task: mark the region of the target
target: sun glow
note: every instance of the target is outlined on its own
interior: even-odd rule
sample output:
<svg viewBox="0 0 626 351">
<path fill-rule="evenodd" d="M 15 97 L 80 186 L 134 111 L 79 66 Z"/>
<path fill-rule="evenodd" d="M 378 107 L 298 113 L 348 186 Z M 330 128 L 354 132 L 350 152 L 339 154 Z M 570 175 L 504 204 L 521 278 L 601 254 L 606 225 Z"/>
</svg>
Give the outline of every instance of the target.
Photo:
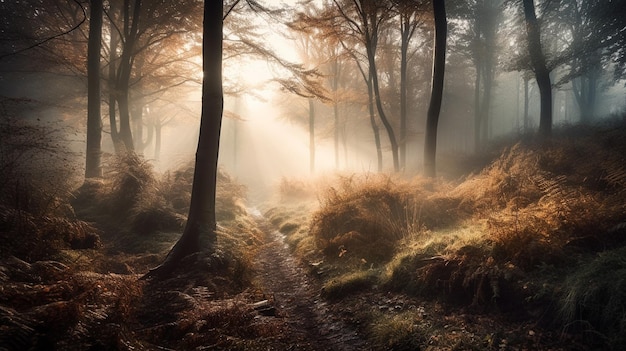
<svg viewBox="0 0 626 351">
<path fill-rule="evenodd" d="M 220 148 L 220 164 L 237 177 L 240 181 L 248 186 L 251 193 L 260 193 L 269 191 L 284 177 L 306 177 L 310 175 L 309 162 L 309 146 L 308 131 L 281 118 L 282 111 L 271 101 L 265 102 L 252 98 L 242 98 L 238 111 L 243 120 L 228 119 L 224 120 L 222 131 L 222 142 Z M 316 173 L 332 170 L 334 166 L 332 147 L 322 140 L 318 140 L 316 148 Z"/>
</svg>

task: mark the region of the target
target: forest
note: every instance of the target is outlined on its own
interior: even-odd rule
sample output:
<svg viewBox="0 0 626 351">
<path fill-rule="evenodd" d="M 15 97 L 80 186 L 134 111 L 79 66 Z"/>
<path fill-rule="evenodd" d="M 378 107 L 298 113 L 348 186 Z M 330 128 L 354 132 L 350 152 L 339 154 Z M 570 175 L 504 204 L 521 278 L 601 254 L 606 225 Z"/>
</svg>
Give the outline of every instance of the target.
<svg viewBox="0 0 626 351">
<path fill-rule="evenodd" d="M 626 350 L 626 0 L 234 0 L 214 1 L 116 0 L 0 0 L 0 351 L 45 350 Z"/>
</svg>

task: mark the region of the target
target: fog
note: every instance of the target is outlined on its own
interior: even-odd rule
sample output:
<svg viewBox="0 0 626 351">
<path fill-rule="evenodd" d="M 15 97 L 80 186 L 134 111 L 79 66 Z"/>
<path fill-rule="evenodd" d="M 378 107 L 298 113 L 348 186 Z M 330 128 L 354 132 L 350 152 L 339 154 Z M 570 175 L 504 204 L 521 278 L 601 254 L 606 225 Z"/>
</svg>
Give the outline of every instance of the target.
<svg viewBox="0 0 626 351">
<path fill-rule="evenodd" d="M 282 118 L 282 111 L 268 102 L 255 101 L 253 98 L 240 100 L 240 115 L 242 119 L 227 119 L 223 121 L 220 149 L 220 165 L 249 187 L 253 198 L 256 194 L 269 192 L 283 177 L 305 177 L 310 175 L 309 164 L 309 156 L 308 135 L 306 131 Z M 316 170 L 322 172 L 332 169 L 332 149 L 323 142 L 316 146 Z"/>
<path fill-rule="evenodd" d="M 283 178 L 318 176 L 334 172 L 378 172 L 377 152 L 368 108 L 367 91 L 359 66 L 367 68 L 363 43 L 330 41 L 323 23 L 310 22 L 319 29 L 296 31 L 293 22 L 298 9 L 256 14 L 245 6 L 235 8 L 224 23 L 224 69 L 225 107 L 221 135 L 219 166 L 248 186 L 252 199 L 267 193 Z M 134 112 L 136 148 L 160 173 L 179 168 L 193 160 L 197 142 L 201 107 L 198 33 L 182 33 L 179 39 L 185 42 L 181 52 L 180 42 L 166 43 L 179 56 L 198 51 L 177 66 L 140 61 L 147 66 L 131 79 L 130 97 L 140 113 Z M 15 116 L 33 122 L 42 121 L 60 123 L 59 129 L 67 128 L 69 145 L 77 164 L 83 163 L 86 107 L 86 78 L 84 70 L 84 43 L 80 41 L 73 48 L 52 40 L 43 50 L 3 59 L 0 93 L 3 98 L 34 102 L 29 107 L 18 111 Z M 505 21 L 519 15 L 508 9 L 498 19 L 503 26 L 494 29 L 495 40 L 493 77 L 487 109 L 488 119 L 483 142 L 487 145 L 497 140 L 535 132 L 539 124 L 539 92 L 531 71 L 526 67 L 514 64 L 524 50 L 519 23 Z M 467 33 L 480 23 L 457 19 L 458 14 L 451 13 L 443 103 L 438 132 L 438 154 L 472 155 L 478 149 L 475 138 L 476 90 L 482 103 L 485 81 L 476 86 L 477 67 L 471 56 L 485 53 L 473 53 Z M 426 113 L 429 104 L 432 54 L 430 26 L 422 23 L 409 44 L 407 91 L 406 162 L 400 173 L 409 176 L 421 173 Z M 400 82 L 397 23 L 390 16 L 376 54 L 382 106 L 396 137 L 400 141 Z M 619 64 L 599 56 L 592 116 L 593 123 L 624 112 L 625 81 L 618 75 Z M 574 80 L 585 78 L 585 70 L 561 82 L 573 69 L 577 58 L 557 62 L 551 73 L 553 88 L 553 127 L 583 122 L 582 110 L 574 96 Z M 102 70 L 102 151 L 107 155 L 114 154 L 108 112 L 108 94 L 111 89 Z M 379 133 L 383 172 L 393 172 L 390 139 L 376 110 L 373 116 Z M 306 96 L 314 100 L 315 170 L 310 170 L 309 107 Z M 556 42 L 549 46 L 549 57 L 567 54 L 569 43 Z M 292 5 L 292 1 L 266 1 L 264 5 L 279 8 Z M 69 62 L 44 53 L 56 49 L 66 52 Z M 305 9 L 313 14 L 323 9 L 319 2 L 309 2 Z M 157 121 L 161 129 L 160 147 L 152 134 Z M 152 48 L 135 55 L 152 59 Z M 103 28 L 105 41 L 110 40 L 109 29 Z M 107 68 L 108 58 L 103 53 L 102 66 Z M 523 102 L 527 93 L 526 120 Z M 528 92 L 524 91 L 524 78 L 528 84 Z M 82 34 L 87 37 L 87 28 L 81 28 Z M 564 37 L 571 38 L 572 33 L 563 32 Z M 49 21 L 57 16 L 51 11 Z"/>
</svg>

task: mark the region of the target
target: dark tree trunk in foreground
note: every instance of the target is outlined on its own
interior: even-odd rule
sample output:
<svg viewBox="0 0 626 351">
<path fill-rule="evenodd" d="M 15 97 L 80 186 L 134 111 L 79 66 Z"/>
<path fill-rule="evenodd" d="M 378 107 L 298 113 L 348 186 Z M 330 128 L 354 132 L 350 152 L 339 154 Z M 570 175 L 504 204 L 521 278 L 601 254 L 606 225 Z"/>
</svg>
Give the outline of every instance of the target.
<svg viewBox="0 0 626 351">
<path fill-rule="evenodd" d="M 406 168 L 406 155 L 407 133 L 407 80 L 408 76 L 407 72 L 408 60 L 408 50 L 409 42 L 412 32 L 412 27 L 410 23 L 410 15 L 406 14 L 402 14 L 400 17 L 401 31 L 401 48 L 400 71 L 400 131 L 399 150 L 400 166 L 404 171 Z"/>
<path fill-rule="evenodd" d="M 425 136 L 424 159 L 424 172 L 426 177 L 435 177 L 436 173 L 436 165 L 435 160 L 436 156 L 437 136 L 437 129 L 443 93 L 445 66 L 445 56 L 447 36 L 447 21 L 444 0 L 434 0 L 433 5 L 435 28 L 435 38 L 432 81 L 430 105 L 428 111 Z"/>
<path fill-rule="evenodd" d="M 88 106 L 86 146 L 86 159 L 85 178 L 97 178 L 102 176 L 101 161 L 101 153 L 102 123 L 101 119 L 100 58 L 102 31 L 103 15 L 103 4 L 102 0 L 90 0 L 90 17 L 88 47 L 87 69 L 88 73 Z"/>
<path fill-rule="evenodd" d="M 177 266 L 182 258 L 190 254 L 201 250 L 201 243 L 212 249 L 216 241 L 216 219 L 215 206 L 218 156 L 219 152 L 219 144 L 223 107 L 222 67 L 223 1 L 205 1 L 204 8 L 203 37 L 203 68 L 202 103 L 201 121 L 199 139 L 197 148 L 190 206 L 187 223 L 180 239 L 172 249 L 162 264 L 149 272 L 145 277 L 166 276 Z"/>
<path fill-rule="evenodd" d="M 540 122 L 539 131 L 541 135 L 550 137 L 552 125 L 552 90 L 550 76 L 542 50 L 541 44 L 539 23 L 536 17 L 534 4 L 533 0 L 523 0 L 524 13 L 525 17 L 529 51 L 531 63 L 534 71 L 540 94 Z"/>
</svg>

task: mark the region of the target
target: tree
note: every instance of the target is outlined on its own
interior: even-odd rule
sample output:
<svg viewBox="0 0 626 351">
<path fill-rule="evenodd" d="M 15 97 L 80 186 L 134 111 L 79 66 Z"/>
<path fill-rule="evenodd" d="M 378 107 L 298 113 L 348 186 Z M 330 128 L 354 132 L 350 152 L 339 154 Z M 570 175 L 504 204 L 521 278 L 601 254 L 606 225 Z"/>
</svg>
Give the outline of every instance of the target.
<svg viewBox="0 0 626 351">
<path fill-rule="evenodd" d="M 540 120 L 539 131 L 542 136 L 550 136 L 552 127 L 552 88 L 550 76 L 550 71 L 547 66 L 545 57 L 542 50 L 541 41 L 541 29 L 535 13 L 535 6 L 533 0 L 523 0 L 523 5 L 526 28 L 530 61 L 535 74 L 536 79 L 540 94 Z"/>
<path fill-rule="evenodd" d="M 102 176 L 101 163 L 101 148 L 102 128 L 101 113 L 100 64 L 103 16 L 103 4 L 102 0 L 90 0 L 90 15 L 87 64 L 88 78 L 88 105 L 87 128 L 86 157 L 85 178 L 96 178 Z"/>
<path fill-rule="evenodd" d="M 435 26 L 435 41 L 433 59 L 433 69 L 431 89 L 431 97 L 428 111 L 425 137 L 424 158 L 424 174 L 428 177 L 435 177 L 436 173 L 436 158 L 437 136 L 437 129 L 443 94 L 445 66 L 445 54 L 447 38 L 447 23 L 445 5 L 445 0 L 433 0 L 433 11 Z"/>
<path fill-rule="evenodd" d="M 119 135 L 119 140 L 113 140 L 114 144 L 119 145 L 123 145 L 123 150 L 129 152 L 134 151 L 134 145 L 132 135 L 130 120 L 130 81 L 132 70 L 135 47 L 137 41 L 140 34 L 139 27 L 142 0 L 137 0 L 131 5 L 129 0 L 124 0 L 124 4 L 122 12 L 124 20 L 123 35 L 122 52 L 119 59 L 114 88 L 115 94 L 115 98 L 119 111 L 119 131 L 110 135 Z M 111 124 L 111 129 L 116 128 L 115 124 Z M 114 52 L 115 48 L 110 48 L 111 52 Z M 111 122 L 116 121 L 111 118 Z"/>
<path fill-rule="evenodd" d="M 146 274 L 144 278 L 166 276 L 175 268 L 183 257 L 200 250 L 202 238 L 206 241 L 209 248 L 213 248 L 216 241 L 216 218 L 215 203 L 220 133 L 223 109 L 222 63 L 223 41 L 223 16 L 224 10 L 222 1 L 205 1 L 204 6 L 203 36 L 202 43 L 203 62 L 202 105 L 200 131 L 196 156 L 190 206 L 188 217 L 182 236 L 171 250 L 163 263 Z"/>
<path fill-rule="evenodd" d="M 400 109 L 399 150 L 400 164 L 402 168 L 406 168 L 406 161 L 407 127 L 408 101 L 407 95 L 408 91 L 408 58 L 410 41 L 421 22 L 419 15 L 425 5 L 423 1 L 416 1 L 396 0 L 397 4 L 400 28 L 401 47 L 400 60 Z"/>
<path fill-rule="evenodd" d="M 465 11 L 470 24 L 469 26 L 470 36 L 467 40 L 469 55 L 475 70 L 474 95 L 474 141 L 475 151 L 479 151 L 483 146 L 489 137 L 490 113 L 492 90 L 495 78 L 498 49 L 497 44 L 497 33 L 501 23 L 502 11 L 502 0 L 477 0 L 469 3 Z"/>
<path fill-rule="evenodd" d="M 623 30 L 626 26 L 626 2 L 622 0 L 609 2 L 585 1 L 578 0 L 562 3 L 558 9 L 558 19 L 562 24 L 562 32 L 566 33 L 566 37 L 560 41 L 565 42 L 566 49 L 561 60 L 565 66 L 569 66 L 566 72 L 555 85 L 559 86 L 571 81 L 572 92 L 580 112 L 580 119 L 582 123 L 589 123 L 596 117 L 601 88 L 611 85 L 602 79 L 609 69 L 613 69 L 614 77 L 613 84 L 624 77 L 624 67 L 626 63 L 624 56 L 624 47 L 626 43 L 626 37 Z"/>
<path fill-rule="evenodd" d="M 346 57 L 352 60 L 367 87 L 367 103 L 370 123 L 374 136 L 377 158 L 378 173 L 383 171 L 383 156 L 379 129 L 376 119 L 374 100 L 373 80 L 368 65 L 367 55 L 361 52 L 357 48 L 363 46 L 363 40 L 358 30 L 351 25 L 351 21 L 346 19 L 347 14 L 337 10 L 341 6 L 335 2 L 336 6 L 317 9 L 319 13 L 301 12 L 292 27 L 310 37 L 312 33 L 316 33 L 316 37 L 319 42 L 332 46 L 332 48 L 326 48 L 326 52 L 332 52 L 332 59 L 336 64 L 338 59 Z M 338 83 L 338 69 L 333 71 L 331 67 L 331 87 L 333 94 L 334 108 L 337 103 L 336 89 L 334 83 Z M 334 48 L 339 45 L 343 51 L 340 52 Z M 334 130 L 337 132 L 337 122 Z"/>
<path fill-rule="evenodd" d="M 614 76 L 615 80 L 626 78 L 626 33 L 624 29 L 626 26 L 626 0 L 612 0 L 609 5 L 605 2 L 599 1 L 592 2 L 593 6 L 590 10 L 591 16 L 596 19 L 594 33 L 604 33 L 599 42 L 601 47 L 605 49 L 607 53 L 604 57 L 606 61 L 610 62 L 614 64 Z"/>
<path fill-rule="evenodd" d="M 390 144 L 393 160 L 394 171 L 398 173 L 400 169 L 399 156 L 398 152 L 399 148 L 395 133 L 391 123 L 388 118 L 383 106 L 376 59 L 376 54 L 382 25 L 388 18 L 391 10 L 390 6 L 387 2 L 375 0 L 355 0 L 351 7 L 352 15 L 349 7 L 341 4 L 337 0 L 333 0 L 335 5 L 341 16 L 355 34 L 353 34 L 359 36 L 365 49 L 368 66 L 368 76 L 372 79 L 372 84 L 374 99 L 379 118 L 387 132 Z"/>
<path fill-rule="evenodd" d="M 161 96 L 166 91 L 190 81 L 200 83 L 200 78 L 190 77 L 189 73 L 196 71 L 193 63 L 188 60 L 198 54 L 194 40 L 199 31 L 198 2 L 166 2 L 158 0 L 112 0 L 107 15 L 110 24 L 108 53 L 109 81 L 109 119 L 112 140 L 118 152 L 123 150 L 142 152 L 154 134 L 154 126 L 148 123 L 144 125 L 143 115 L 148 102 Z M 148 126 L 148 140 L 143 139 L 143 128 Z"/>
</svg>

